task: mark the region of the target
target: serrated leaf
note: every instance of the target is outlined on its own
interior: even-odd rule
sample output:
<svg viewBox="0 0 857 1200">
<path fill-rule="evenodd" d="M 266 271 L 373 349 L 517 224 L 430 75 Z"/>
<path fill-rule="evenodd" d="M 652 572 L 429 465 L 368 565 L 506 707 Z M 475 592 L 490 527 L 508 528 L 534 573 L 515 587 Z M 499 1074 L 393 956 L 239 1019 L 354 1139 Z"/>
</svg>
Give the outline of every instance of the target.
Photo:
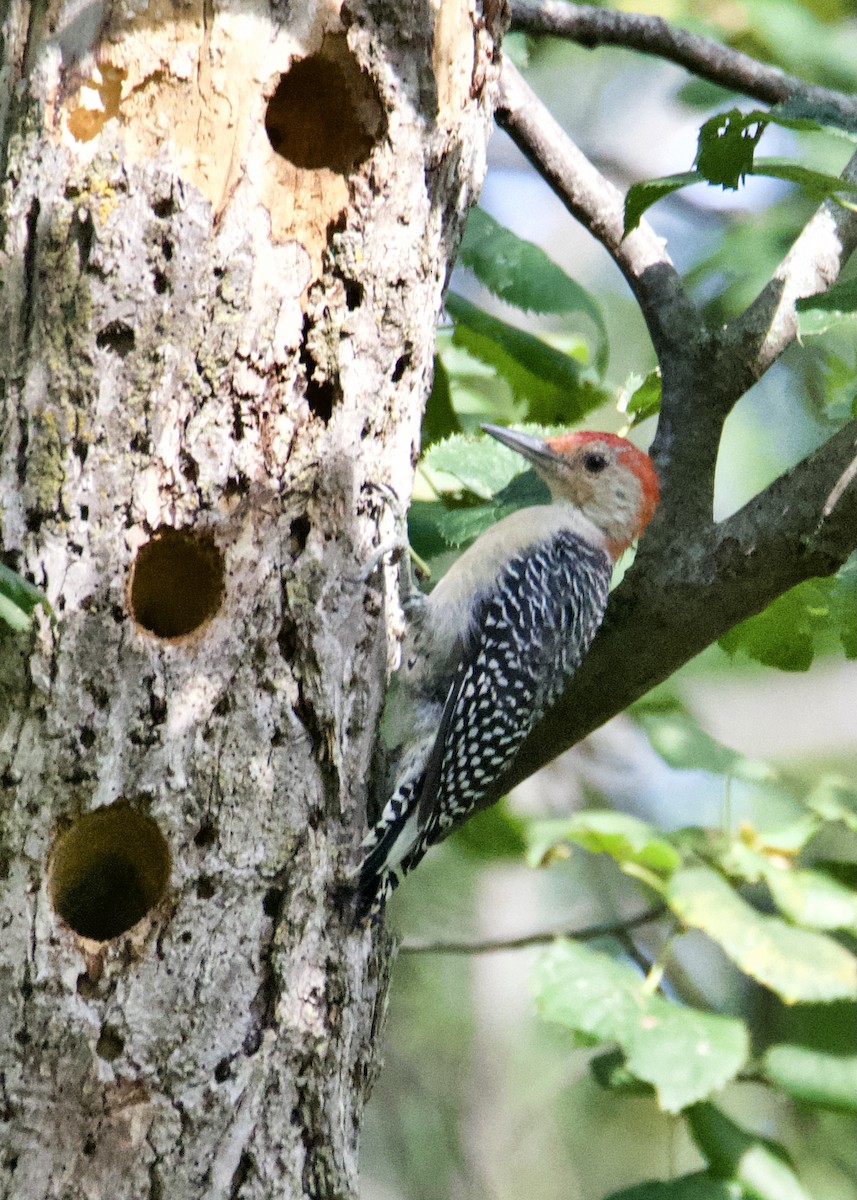
<svg viewBox="0 0 857 1200">
<path fill-rule="evenodd" d="M 740 1020 L 705 1013 L 672 1003 L 651 992 L 636 970 L 584 945 L 559 939 L 537 964 L 533 978 L 536 1003 L 542 1017 L 600 1041 L 617 1043 L 625 1054 L 629 1072 L 655 1088 L 661 1108 L 673 1113 L 703 1098 L 732 1079 L 745 1063 L 749 1048 L 747 1030 Z"/>
<path fill-rule="evenodd" d="M 502 514 L 495 504 L 485 504 L 466 508 L 446 510 L 438 519 L 437 528 L 444 541 L 451 547 L 458 548 L 467 545 L 498 520 Z"/>
<path fill-rule="evenodd" d="M 568 819 L 534 822 L 527 828 L 528 860 L 534 867 L 544 862 L 561 843 L 571 842 L 593 853 L 607 853 L 622 865 L 630 863 L 644 867 L 659 874 L 669 874 L 681 864 L 681 857 L 674 847 L 662 837 L 654 827 L 631 815 L 612 811 L 583 811 Z"/>
<path fill-rule="evenodd" d="M 431 470 L 444 472 L 458 480 L 467 491 L 484 500 L 492 500 L 526 465 L 520 456 L 489 437 L 475 438 L 464 435 L 455 435 L 431 446 L 423 460 L 423 465 Z"/>
<path fill-rule="evenodd" d="M 688 1110 L 686 1116 L 691 1134 L 701 1152 L 709 1162 L 712 1174 L 736 1181 L 757 1200 L 810 1200 L 795 1173 L 783 1149 L 775 1143 L 750 1132 L 738 1125 L 712 1104 L 697 1104 Z"/>
<path fill-rule="evenodd" d="M 691 171 L 639 182 L 630 187 L 625 197 L 623 237 L 627 236 L 639 223 L 644 212 L 656 202 L 677 190 L 705 181 L 704 177 L 700 172 Z"/>
<path fill-rule="evenodd" d="M 700 866 L 679 870 L 666 882 L 665 899 L 683 923 L 702 931 L 722 948 L 727 955 L 744 973 L 775 992 L 787 1003 L 857 998 L 857 959 L 835 941 L 823 934 L 796 928 L 776 918 L 763 916 L 739 896 L 721 876 L 711 868 Z"/>
<path fill-rule="evenodd" d="M 598 345 L 595 360 L 601 375 L 607 366 L 607 336 L 602 312 L 591 294 L 562 270 L 543 250 L 530 241 L 520 238 L 479 207 L 474 207 L 469 214 L 459 254 L 461 263 L 472 271 L 483 285 L 497 297 L 522 310 L 543 313 L 582 313 L 594 323 L 598 332 Z"/>
<path fill-rule="evenodd" d="M 453 344 L 462 347 L 472 356 L 492 367 L 509 386 L 516 398 L 527 403 L 530 417 L 566 425 L 577 423 L 605 400 L 602 390 L 581 379 L 581 363 L 531 334 L 517 328 L 481 310 L 460 296 L 448 292 L 445 303 L 446 310 L 454 321 Z"/>
<path fill-rule="evenodd" d="M 753 119 L 736 108 L 727 113 L 714 116 L 704 123 L 700 129 L 694 167 L 710 184 L 733 190 L 737 189 L 747 173 L 752 170 L 754 151 L 764 129 L 764 122 L 759 119 Z"/>
<path fill-rule="evenodd" d="M 768 1081 L 794 1098 L 805 1103 L 841 1111 L 857 1112 L 857 1056 L 831 1054 L 798 1045 L 780 1044 L 770 1047 L 762 1057 L 761 1069 Z"/>
<path fill-rule="evenodd" d="M 746 1193 L 737 1182 L 714 1179 L 708 1172 L 700 1172 L 665 1181 L 649 1181 L 611 1194 L 604 1200 L 744 1200 Z"/>
</svg>

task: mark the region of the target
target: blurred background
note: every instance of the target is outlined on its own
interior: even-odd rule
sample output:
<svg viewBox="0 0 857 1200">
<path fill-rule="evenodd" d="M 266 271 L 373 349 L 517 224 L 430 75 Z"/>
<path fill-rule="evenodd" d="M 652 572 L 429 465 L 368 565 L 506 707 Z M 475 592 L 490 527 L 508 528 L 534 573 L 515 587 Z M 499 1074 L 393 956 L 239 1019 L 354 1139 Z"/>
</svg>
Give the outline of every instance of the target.
<svg viewBox="0 0 857 1200">
<path fill-rule="evenodd" d="M 688 825 L 727 830 L 779 827 L 800 817 L 804 796 L 826 779 L 854 780 L 857 748 L 857 662 L 846 660 L 827 592 L 802 595 L 798 613 L 785 597 L 749 641 L 711 647 L 659 689 L 521 786 L 504 803 L 434 850 L 391 900 L 388 919 L 403 939 L 392 977 L 381 1074 L 367 1111 L 362 1148 L 363 1200 L 598 1200 L 645 1180 L 675 1178 L 704 1165 L 682 1119 L 659 1111 L 652 1095 L 603 1090 L 589 1069 L 594 1051 L 536 1015 L 530 978 L 542 946 L 487 953 L 438 951 L 437 944 L 487 942 L 617 920 L 651 908 L 653 896 L 605 855 L 575 848 L 539 870 L 528 865 L 521 848 L 520 819 L 562 816 L 593 806 L 631 813 L 669 832 Z M 758 107 L 650 57 L 511 35 L 506 48 L 537 93 L 594 163 L 623 190 L 638 180 L 691 170 L 700 124 L 716 111 Z M 718 467 L 716 517 L 726 517 L 825 439 L 854 411 L 855 328 L 846 324 L 794 347 L 737 406 L 727 424 Z M 751 301 L 814 208 L 816 202 L 777 180 L 751 179 L 738 192 L 698 185 L 658 202 L 647 215 L 712 322 L 730 316 Z M 621 276 L 598 244 L 576 224 L 503 133 L 495 130 L 481 206 L 505 226 L 535 243 L 597 298 L 607 326 L 610 354 L 603 406 L 586 418 L 587 426 L 621 431 L 629 419 L 616 405 L 656 365 L 644 322 Z M 720 38 L 815 82 L 852 91 L 857 83 L 857 24 L 853 5 L 841 0 L 726 0 L 722 2 L 634 5 Z M 782 1037 L 840 1046 L 857 1032 L 851 1003 L 788 1006 L 738 971 L 714 943 L 691 931 L 671 941 L 665 988 L 687 1003 L 743 1017 L 760 1045 Z M 802 1106 L 752 1079 L 729 1085 L 716 1100 L 731 1117 L 785 1146 L 812 1200 L 853 1200 L 857 1194 L 852 1117 Z M 524 418 L 517 396 L 492 369 L 466 353 L 443 326 L 439 344 L 459 422 L 469 432 L 483 419 L 514 421 Z M 585 319 L 530 318 L 494 299 L 467 271 L 458 270 L 451 288 L 481 307 L 572 352 L 593 337 Z M 760 151 L 838 173 L 853 148 L 840 137 L 768 127 Z M 664 927 L 655 923 L 599 944 L 645 971 L 664 944 Z M 854 836 L 840 831 L 816 852 L 853 872 Z M 633 438 L 646 447 L 654 431 L 655 417 L 636 426 Z M 434 499 L 433 481 L 418 473 L 416 501 Z"/>
</svg>

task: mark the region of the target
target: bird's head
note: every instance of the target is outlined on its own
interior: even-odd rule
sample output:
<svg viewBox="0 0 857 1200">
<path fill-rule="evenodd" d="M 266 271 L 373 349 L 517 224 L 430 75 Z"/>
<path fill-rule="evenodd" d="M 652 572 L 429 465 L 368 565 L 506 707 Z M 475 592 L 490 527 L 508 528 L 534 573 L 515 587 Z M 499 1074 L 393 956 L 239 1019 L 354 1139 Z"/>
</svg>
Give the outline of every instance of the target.
<svg viewBox="0 0 857 1200">
<path fill-rule="evenodd" d="M 527 459 L 549 488 L 554 503 L 571 503 L 605 534 L 609 550 L 615 559 L 643 532 L 653 515 L 659 499 L 659 482 L 653 463 L 647 454 L 622 437 L 611 433 L 587 431 L 572 432 L 545 439 L 487 424 L 483 430 Z"/>
</svg>

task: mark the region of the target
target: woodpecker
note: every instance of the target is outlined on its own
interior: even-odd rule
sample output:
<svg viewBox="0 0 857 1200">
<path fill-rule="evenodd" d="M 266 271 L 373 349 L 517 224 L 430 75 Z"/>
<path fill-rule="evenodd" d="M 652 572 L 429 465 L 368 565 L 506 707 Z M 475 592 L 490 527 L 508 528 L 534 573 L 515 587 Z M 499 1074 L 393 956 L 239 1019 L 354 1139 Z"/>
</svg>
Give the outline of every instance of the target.
<svg viewBox="0 0 857 1200">
<path fill-rule="evenodd" d="M 659 498 L 658 479 L 650 457 L 623 438 L 609 433 L 575 432 L 544 439 L 485 424 L 482 430 L 526 458 L 550 490 L 551 503 L 517 510 L 485 531 L 459 558 L 417 610 L 406 637 L 396 702 L 399 752 L 392 792 L 378 822 L 363 841 L 363 857 L 355 882 L 357 917 L 370 922 L 380 917 L 389 894 L 432 846 L 492 798 L 492 788 L 546 709 L 559 697 L 585 655 L 604 616 L 613 565 L 650 522 Z"/>
</svg>

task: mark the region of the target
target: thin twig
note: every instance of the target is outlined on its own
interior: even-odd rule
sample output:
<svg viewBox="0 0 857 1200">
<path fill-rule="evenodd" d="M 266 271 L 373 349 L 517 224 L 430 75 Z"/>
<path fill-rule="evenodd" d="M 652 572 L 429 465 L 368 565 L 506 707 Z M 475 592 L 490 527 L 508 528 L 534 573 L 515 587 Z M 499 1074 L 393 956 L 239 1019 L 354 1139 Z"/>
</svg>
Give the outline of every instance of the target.
<svg viewBox="0 0 857 1200">
<path fill-rule="evenodd" d="M 555 0 L 513 0 L 511 29 L 533 34 L 549 34 L 572 40 L 588 48 L 603 45 L 621 46 L 671 61 L 700 77 L 769 104 L 777 104 L 798 96 L 835 113 L 850 124 L 857 123 L 857 99 L 834 90 L 813 85 L 711 39 L 676 28 L 660 17 L 624 12 Z"/>
<path fill-rule="evenodd" d="M 420 941 L 415 939 L 405 939 L 399 947 L 402 953 L 468 955 L 511 951 L 549 943 L 561 937 L 572 938 L 578 941 L 589 941 L 604 937 L 621 935 L 632 929 L 659 920 L 666 912 L 666 906 L 660 904 L 632 918 L 575 929 L 564 926 L 513 938 L 490 939 L 472 942 L 461 941 L 457 942 Z"/>
<path fill-rule="evenodd" d="M 643 312 L 659 360 L 674 348 L 699 339 L 700 320 L 667 253 L 664 243 L 644 220 L 624 238 L 624 199 L 619 189 L 601 175 L 560 126 L 507 58 L 503 60 L 495 118 L 571 213 L 603 245 L 626 278 Z"/>
</svg>

